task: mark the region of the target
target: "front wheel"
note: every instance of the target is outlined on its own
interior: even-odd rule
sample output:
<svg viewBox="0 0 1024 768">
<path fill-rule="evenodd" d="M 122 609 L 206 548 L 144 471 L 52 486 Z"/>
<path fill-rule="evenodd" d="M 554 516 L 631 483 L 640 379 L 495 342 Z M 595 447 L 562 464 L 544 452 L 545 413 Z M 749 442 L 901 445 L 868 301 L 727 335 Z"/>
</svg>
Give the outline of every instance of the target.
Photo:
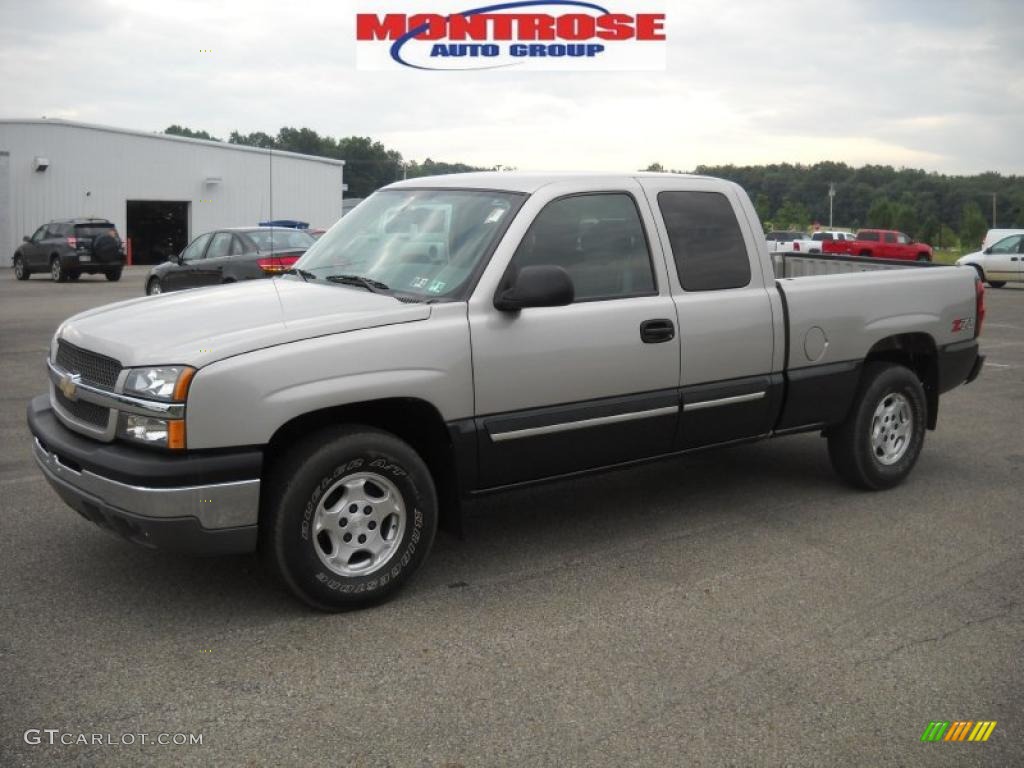
<svg viewBox="0 0 1024 768">
<path fill-rule="evenodd" d="M 867 250 L 863 250 L 859 252 L 859 256 L 864 257 L 869 257 L 872 255 L 871 251 Z"/>
<path fill-rule="evenodd" d="M 148 282 L 146 286 L 146 291 L 147 295 L 157 295 L 162 293 L 163 291 L 162 285 L 158 277 L 153 277 Z"/>
<path fill-rule="evenodd" d="M 865 367 L 857 397 L 845 422 L 828 434 L 828 446 L 831 463 L 838 474 L 852 486 L 872 490 L 880 490 L 893 487 L 903 481 L 915 465 L 923 446 L 927 409 L 923 386 L 913 371 L 901 365 L 882 363 L 869 363 Z"/>
<path fill-rule="evenodd" d="M 919 262 L 927 262 L 931 261 L 930 256 L 926 253 L 919 253 L 916 259 Z"/>
<path fill-rule="evenodd" d="M 393 435 L 368 427 L 331 428 L 315 434 L 288 451 L 280 465 L 272 468 L 266 503 L 262 514 L 260 536 L 262 554 L 294 594 L 312 607 L 328 612 L 356 608 L 379 602 L 393 594 L 420 566 L 432 545 L 437 525 L 437 495 L 427 465 L 411 447 Z"/>
<path fill-rule="evenodd" d="M 29 279 L 31 273 L 25 266 L 22 257 L 19 255 L 14 257 L 13 266 L 16 279 L 23 281 Z"/>
</svg>

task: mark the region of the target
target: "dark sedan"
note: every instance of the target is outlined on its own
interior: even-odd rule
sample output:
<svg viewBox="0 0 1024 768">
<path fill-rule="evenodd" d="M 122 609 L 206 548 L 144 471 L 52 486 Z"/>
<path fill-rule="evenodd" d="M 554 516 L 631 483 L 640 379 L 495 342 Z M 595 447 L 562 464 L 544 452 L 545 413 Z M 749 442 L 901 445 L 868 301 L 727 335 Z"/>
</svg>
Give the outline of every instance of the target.
<svg viewBox="0 0 1024 768">
<path fill-rule="evenodd" d="M 250 227 L 218 230 L 199 235 L 177 256 L 153 268 L 146 282 L 146 294 L 152 294 L 273 276 L 288 270 L 315 240 L 304 231 L 275 227 Z"/>
</svg>

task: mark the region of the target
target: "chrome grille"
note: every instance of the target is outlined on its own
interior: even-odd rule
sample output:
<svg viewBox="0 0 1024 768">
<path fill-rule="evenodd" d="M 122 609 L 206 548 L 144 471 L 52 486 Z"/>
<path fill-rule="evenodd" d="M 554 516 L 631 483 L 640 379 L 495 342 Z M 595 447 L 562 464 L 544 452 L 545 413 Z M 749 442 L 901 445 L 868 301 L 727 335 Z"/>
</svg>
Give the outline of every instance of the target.
<svg viewBox="0 0 1024 768">
<path fill-rule="evenodd" d="M 62 339 L 58 343 L 56 363 L 59 367 L 71 373 L 79 374 L 83 383 L 113 391 L 122 368 L 120 363 L 112 358 L 84 350 Z M 102 423 L 106 423 L 106 417 Z"/>
<path fill-rule="evenodd" d="M 59 388 L 55 388 L 56 399 L 61 408 L 72 417 L 82 422 L 104 429 L 108 426 L 109 409 L 99 405 L 81 400 L 73 401 L 68 399 Z"/>
</svg>

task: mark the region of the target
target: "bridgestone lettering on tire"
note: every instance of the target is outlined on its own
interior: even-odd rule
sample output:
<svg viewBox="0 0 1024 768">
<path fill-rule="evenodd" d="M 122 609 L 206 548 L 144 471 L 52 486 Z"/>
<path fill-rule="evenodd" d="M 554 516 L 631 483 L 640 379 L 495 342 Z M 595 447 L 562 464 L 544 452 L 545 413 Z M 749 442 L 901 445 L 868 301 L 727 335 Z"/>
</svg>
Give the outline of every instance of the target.
<svg viewBox="0 0 1024 768">
<path fill-rule="evenodd" d="M 914 372 L 904 366 L 886 363 L 869 363 L 864 368 L 858 393 L 846 421 L 830 433 L 828 440 L 829 455 L 834 469 L 842 478 L 855 487 L 873 490 L 890 488 L 902 482 L 915 465 L 922 448 L 927 421 L 927 407 L 923 386 Z"/>
<path fill-rule="evenodd" d="M 261 521 L 260 550 L 285 583 L 302 600 L 320 610 L 340 610 L 373 604 L 389 597 L 411 576 L 423 561 L 432 544 L 437 527 L 437 500 L 433 481 L 424 462 L 410 446 L 389 433 L 367 427 L 348 427 L 323 430 L 289 448 L 281 465 L 272 467 Z"/>
</svg>

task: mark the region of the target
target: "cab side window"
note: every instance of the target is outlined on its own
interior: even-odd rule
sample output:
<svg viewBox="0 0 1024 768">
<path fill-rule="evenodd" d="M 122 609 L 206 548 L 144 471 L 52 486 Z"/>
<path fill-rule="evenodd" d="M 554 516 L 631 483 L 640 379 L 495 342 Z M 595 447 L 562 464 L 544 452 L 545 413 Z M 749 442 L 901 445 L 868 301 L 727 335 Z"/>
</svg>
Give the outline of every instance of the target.
<svg viewBox="0 0 1024 768">
<path fill-rule="evenodd" d="M 513 257 L 512 264 L 516 269 L 528 266 L 560 266 L 566 270 L 573 282 L 576 302 L 657 294 L 648 244 L 636 204 L 632 196 L 625 193 L 599 193 L 570 196 L 552 201 L 537 216 Z"/>
<path fill-rule="evenodd" d="M 668 235 L 680 282 L 685 291 L 699 291 L 741 288 L 751 284 L 751 274 L 749 255 L 736 217 L 728 198 L 719 192 L 678 191 L 663 191 L 658 194 L 658 203 Z"/>
</svg>

